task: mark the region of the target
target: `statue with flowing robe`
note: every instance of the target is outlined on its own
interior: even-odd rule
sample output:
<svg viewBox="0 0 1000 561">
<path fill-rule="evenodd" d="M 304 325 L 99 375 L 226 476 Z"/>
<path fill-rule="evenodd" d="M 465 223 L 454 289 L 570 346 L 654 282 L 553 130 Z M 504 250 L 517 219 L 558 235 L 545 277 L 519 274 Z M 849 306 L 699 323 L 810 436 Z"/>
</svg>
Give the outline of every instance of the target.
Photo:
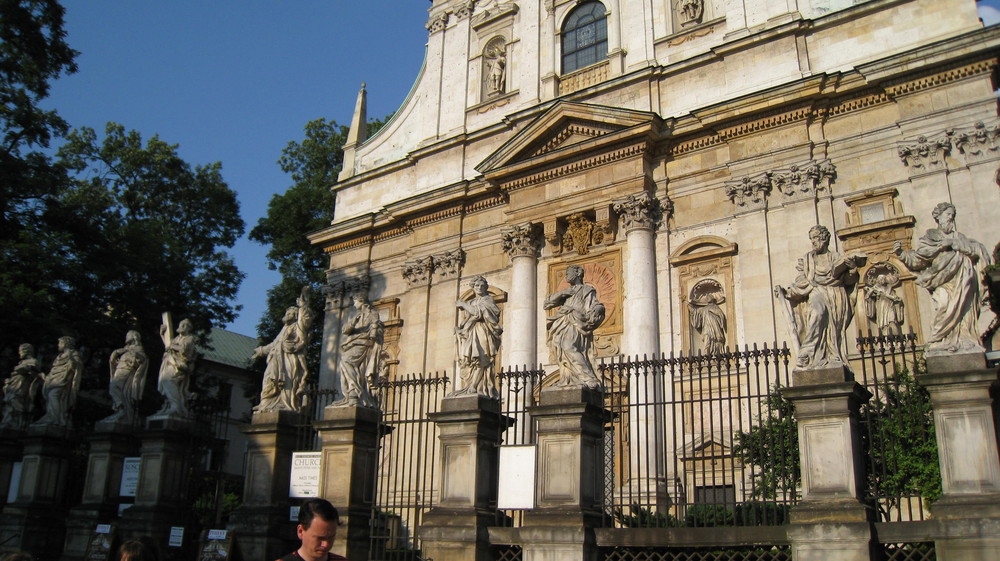
<svg viewBox="0 0 1000 561">
<path fill-rule="evenodd" d="M 305 353 L 310 337 L 310 330 L 313 320 L 313 313 L 309 307 L 310 287 L 304 286 L 295 306 L 288 307 L 284 315 L 282 329 L 270 344 L 257 347 L 251 358 L 266 357 L 266 366 L 260 402 L 253 410 L 257 411 L 271 411 L 286 410 L 302 412 L 308 401 L 306 390 L 307 369 Z"/>
<path fill-rule="evenodd" d="M 566 271 L 566 279 L 570 286 L 548 296 L 545 300 L 543 306 L 546 310 L 558 308 L 556 315 L 547 320 L 547 341 L 551 357 L 560 367 L 560 374 L 555 386 L 585 386 L 592 389 L 600 389 L 602 385 L 595 372 L 594 365 L 594 331 L 603 323 L 606 313 L 604 305 L 599 301 L 594 287 L 583 282 L 584 273 L 582 267 L 572 264 Z"/>
<path fill-rule="evenodd" d="M 161 325 L 160 333 L 165 349 L 159 372 L 158 383 L 158 390 L 165 399 L 164 403 L 157 416 L 190 418 L 189 402 L 193 396 L 190 390 L 191 378 L 197 356 L 196 345 L 192 325 L 188 319 L 183 319 L 178 326 L 176 335 L 171 335 L 168 324 Z"/>
<path fill-rule="evenodd" d="M 43 374 L 43 380 L 42 393 L 45 398 L 46 412 L 34 425 L 53 425 L 72 428 L 72 414 L 76 401 L 81 381 L 83 368 L 83 362 L 79 353 L 76 349 L 76 338 L 66 336 L 58 340 L 58 354 L 53 363 L 48 374 Z"/>
<path fill-rule="evenodd" d="M 459 389 L 451 395 L 480 395 L 493 399 L 499 399 L 500 395 L 496 383 L 495 362 L 500 346 L 502 330 L 499 323 L 500 311 L 493 298 L 488 292 L 488 283 L 484 277 L 476 276 L 469 282 L 474 294 L 470 300 L 457 300 L 456 304 L 463 312 L 456 331 L 460 372 Z"/>
<path fill-rule="evenodd" d="M 830 232 L 825 226 L 817 225 L 810 229 L 809 236 L 813 248 L 797 264 L 798 275 L 790 287 L 775 286 L 775 294 L 791 326 L 797 353 L 796 370 L 811 370 L 848 365 L 847 329 L 852 320 L 856 303 L 856 286 L 859 279 L 858 268 L 864 265 L 867 259 L 864 254 L 843 254 L 829 250 Z"/>
<path fill-rule="evenodd" d="M 26 343 L 19 346 L 19 354 L 20 360 L 9 377 L 5 381 L 3 387 L 3 412 L 0 421 L 0 428 L 22 429 L 31 423 L 35 400 L 42 382 L 41 373 L 41 366 L 34 353 L 34 346 Z"/>
<path fill-rule="evenodd" d="M 112 399 L 112 405 L 114 412 L 103 421 L 121 422 L 132 425 L 137 419 L 138 406 L 144 389 L 148 367 L 148 358 L 141 343 L 141 337 L 138 331 L 130 330 L 126 336 L 125 346 L 112 352 L 109 360 L 110 372 L 109 392 Z"/>
<path fill-rule="evenodd" d="M 983 244 L 958 232 L 956 226 L 956 208 L 950 203 L 944 202 L 937 205 L 931 214 L 939 227 L 930 229 L 918 240 L 913 250 L 904 251 L 900 242 L 894 242 L 893 250 L 906 267 L 917 274 L 916 283 L 929 291 L 934 305 L 934 316 L 931 333 L 926 350 L 927 356 L 968 352 L 984 352 L 976 324 L 983 306 L 982 270 L 990 264 L 990 256 Z"/>
<path fill-rule="evenodd" d="M 364 295 L 356 295 L 351 298 L 358 313 L 343 328 L 344 341 L 341 346 L 342 351 L 340 366 L 341 381 L 344 398 L 332 404 L 339 407 L 354 406 L 377 408 L 379 404 L 370 391 L 368 379 L 377 380 L 380 367 L 384 330 L 384 326 L 377 312 Z"/>
</svg>

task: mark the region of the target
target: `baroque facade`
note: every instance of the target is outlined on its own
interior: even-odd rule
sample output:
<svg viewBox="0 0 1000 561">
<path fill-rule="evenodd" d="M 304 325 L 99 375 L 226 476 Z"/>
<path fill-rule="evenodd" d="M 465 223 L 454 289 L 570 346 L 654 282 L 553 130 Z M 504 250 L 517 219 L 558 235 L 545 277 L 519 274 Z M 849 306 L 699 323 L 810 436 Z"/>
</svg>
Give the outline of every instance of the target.
<svg viewBox="0 0 1000 561">
<path fill-rule="evenodd" d="M 351 318 L 350 295 L 361 293 L 371 300 L 385 324 L 382 373 L 390 377 L 412 372 L 455 371 L 456 298 L 469 294 L 468 280 L 483 274 L 501 310 L 500 366 L 542 365 L 554 372 L 545 343 L 544 295 L 560 290 L 568 265 L 580 265 L 608 313 L 594 337 L 598 357 L 704 352 L 726 345 L 791 339 L 771 287 L 793 281 L 796 260 L 810 249 L 808 231 L 817 223 L 829 229 L 836 252 L 868 254 L 860 271 L 858 309 L 849 337 L 879 329 L 879 318 L 865 312 L 864 294 L 879 290 L 902 299 L 894 325 L 925 338 L 933 313 L 930 298 L 891 249 L 897 240 L 906 248 L 934 223 L 930 211 L 942 200 L 957 206 L 959 230 L 991 247 L 1000 239 L 998 176 L 1000 132 L 995 81 L 1000 29 L 982 27 L 973 0 L 539 0 L 535 1 L 433 0 L 429 10 L 426 60 L 408 97 L 384 129 L 367 139 L 364 89 L 359 96 L 336 193 L 335 220 L 309 238 L 330 256 L 320 386 L 339 388 L 338 365 L 343 326 Z"/>
</svg>

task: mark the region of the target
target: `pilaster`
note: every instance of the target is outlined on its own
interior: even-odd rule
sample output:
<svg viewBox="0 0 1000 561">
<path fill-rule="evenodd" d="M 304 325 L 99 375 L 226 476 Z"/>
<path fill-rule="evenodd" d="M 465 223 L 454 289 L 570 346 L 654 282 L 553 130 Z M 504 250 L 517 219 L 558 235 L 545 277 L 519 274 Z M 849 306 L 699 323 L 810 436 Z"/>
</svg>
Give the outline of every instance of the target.
<svg viewBox="0 0 1000 561">
<path fill-rule="evenodd" d="M 476 395 L 443 398 L 440 412 L 428 415 L 438 426 L 442 453 L 440 458 L 441 480 L 441 496 L 438 505 L 425 514 L 420 529 L 423 551 L 430 558 L 440 561 L 493 561 L 487 528 L 500 525 L 501 513 L 496 509 L 499 478 L 498 467 L 500 436 L 504 430 L 513 424 L 513 419 L 501 415 L 499 401 Z"/>
<path fill-rule="evenodd" d="M 291 473 L 292 454 L 295 449 L 297 438 L 296 427 L 304 422 L 302 415 L 292 411 L 254 412 L 250 425 L 242 427 L 248 443 L 243 499 L 243 505 L 232 514 L 230 527 L 238 538 L 241 551 L 247 559 L 275 559 L 287 553 L 287 543 L 296 539 L 295 524 L 289 520 L 289 509 L 291 505 L 288 495 Z"/>
<path fill-rule="evenodd" d="M 334 552 L 359 561 L 368 559 L 370 550 L 370 520 L 374 504 L 375 479 L 379 441 L 385 429 L 379 409 L 364 407 L 337 407 L 329 406 L 324 409 L 323 421 L 314 421 L 314 426 L 320 437 L 322 453 L 322 464 L 320 480 L 320 495 L 337 507 L 341 517 L 341 524 L 334 547 Z"/>
</svg>

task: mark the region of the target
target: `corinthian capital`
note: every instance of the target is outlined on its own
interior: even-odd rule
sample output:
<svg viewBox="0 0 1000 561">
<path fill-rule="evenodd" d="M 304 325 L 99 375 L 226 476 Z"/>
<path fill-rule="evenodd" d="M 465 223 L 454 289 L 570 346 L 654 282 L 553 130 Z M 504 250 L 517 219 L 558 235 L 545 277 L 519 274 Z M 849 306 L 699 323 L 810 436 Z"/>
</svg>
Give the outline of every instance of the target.
<svg viewBox="0 0 1000 561">
<path fill-rule="evenodd" d="M 541 244 L 541 240 L 536 225 L 529 223 L 525 223 L 501 229 L 502 246 L 509 258 L 513 259 L 521 256 L 538 257 Z"/>
<path fill-rule="evenodd" d="M 632 231 L 638 229 L 655 230 L 663 216 L 663 210 L 659 200 L 644 190 L 643 192 L 613 201 L 613 209 L 620 217 L 626 235 Z"/>
</svg>

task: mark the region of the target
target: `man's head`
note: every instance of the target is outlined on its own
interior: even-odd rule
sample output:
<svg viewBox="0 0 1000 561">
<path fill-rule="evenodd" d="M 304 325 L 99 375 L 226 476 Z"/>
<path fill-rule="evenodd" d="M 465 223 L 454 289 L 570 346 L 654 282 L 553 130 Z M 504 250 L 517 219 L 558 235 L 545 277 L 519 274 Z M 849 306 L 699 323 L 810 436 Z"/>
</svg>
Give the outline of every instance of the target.
<svg viewBox="0 0 1000 561">
<path fill-rule="evenodd" d="M 948 233 L 954 230 L 954 222 L 956 214 L 956 210 L 955 206 L 947 202 L 943 202 L 938 204 L 932 212 L 932 216 L 942 230 Z"/>
<path fill-rule="evenodd" d="M 65 336 L 58 339 L 58 348 L 60 351 L 65 350 L 70 350 L 75 349 L 76 343 L 75 338 L 70 336 Z"/>
<path fill-rule="evenodd" d="M 297 534 L 302 543 L 299 554 L 305 561 L 315 561 L 326 560 L 335 538 L 339 524 L 339 515 L 335 507 L 325 499 L 309 499 L 300 507 Z"/>
<path fill-rule="evenodd" d="M 571 284 L 577 284 L 583 280 L 584 274 L 583 268 L 577 265 L 570 265 L 566 271 L 566 280 Z"/>
</svg>

